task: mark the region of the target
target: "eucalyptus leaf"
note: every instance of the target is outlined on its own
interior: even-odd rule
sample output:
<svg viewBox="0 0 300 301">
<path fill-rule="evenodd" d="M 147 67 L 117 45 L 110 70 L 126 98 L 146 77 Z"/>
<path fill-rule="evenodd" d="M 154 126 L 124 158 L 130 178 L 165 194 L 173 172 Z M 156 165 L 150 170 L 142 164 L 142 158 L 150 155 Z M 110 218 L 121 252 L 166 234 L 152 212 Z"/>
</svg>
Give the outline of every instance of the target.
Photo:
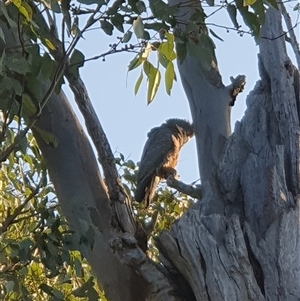
<svg viewBox="0 0 300 301">
<path fill-rule="evenodd" d="M 161 30 L 165 30 L 167 31 L 171 28 L 164 22 L 156 22 L 152 23 L 147 23 L 144 25 L 145 29 L 150 29 L 154 30 L 158 32 Z"/>
<path fill-rule="evenodd" d="M 171 9 L 168 5 L 168 4 L 161 0 L 149 0 L 149 5 L 151 10 L 154 17 L 165 21 L 168 21 L 170 15 L 172 14 Z"/>
<path fill-rule="evenodd" d="M 130 71 L 136 68 L 144 61 L 141 57 L 142 56 L 138 55 L 133 59 L 132 59 L 128 66 L 128 71 Z"/>
<path fill-rule="evenodd" d="M 232 4 L 228 4 L 227 7 L 227 11 L 232 22 L 235 28 L 239 28 L 239 25 L 237 21 L 237 10 L 236 6 Z"/>
<path fill-rule="evenodd" d="M 58 144 L 57 139 L 51 132 L 44 130 L 36 126 L 34 128 L 39 134 L 46 144 L 53 147 L 57 147 Z"/>
<path fill-rule="evenodd" d="M 173 83 L 175 76 L 174 65 L 172 61 L 169 61 L 169 62 L 166 68 L 165 75 L 165 81 L 166 91 L 169 96 L 171 94 L 171 90 L 173 85 Z"/>
<path fill-rule="evenodd" d="M 185 59 L 187 55 L 187 42 L 185 43 L 176 43 L 176 52 L 179 62 L 179 63 L 183 63 L 183 62 Z"/>
<path fill-rule="evenodd" d="M 74 78 L 78 78 L 79 76 L 79 68 L 83 66 L 84 64 L 85 57 L 82 52 L 75 48 L 70 58 L 70 64 L 69 71 L 73 74 Z"/>
<path fill-rule="evenodd" d="M 128 30 L 124 35 L 121 42 L 124 43 L 128 43 L 130 40 L 132 36 L 132 31 L 130 31 Z"/>
<path fill-rule="evenodd" d="M 244 2 L 244 6 L 248 6 L 246 5 L 250 6 L 256 2 L 258 0 L 243 0 Z"/>
<path fill-rule="evenodd" d="M 209 31 L 212 35 L 213 36 L 223 42 L 225 41 L 220 37 L 211 29 L 209 29 Z"/>
<path fill-rule="evenodd" d="M 145 61 L 143 65 L 144 72 L 147 76 L 148 80 L 147 91 L 147 104 L 150 104 L 153 100 L 156 94 L 160 83 L 161 77 L 160 71 L 152 65 L 149 61 Z"/>
<path fill-rule="evenodd" d="M 105 20 L 100 20 L 101 29 L 108 35 L 112 35 L 113 31 L 113 25 L 107 21 Z"/>
<path fill-rule="evenodd" d="M 59 6 L 58 1 L 54 0 L 41 0 L 41 1 L 46 7 L 50 9 L 54 12 L 57 13 L 61 13 L 60 4 Z"/>
<path fill-rule="evenodd" d="M 136 82 L 134 89 L 134 94 L 136 95 L 138 92 L 143 79 L 143 74 L 142 71 L 139 77 Z"/>
<path fill-rule="evenodd" d="M 115 15 L 111 17 L 111 22 L 120 32 L 124 33 L 124 32 L 123 21 L 124 23 L 123 16 L 121 14 L 117 13 Z"/>
<path fill-rule="evenodd" d="M 12 72 L 16 72 L 20 74 L 24 75 L 30 71 L 30 66 L 28 62 L 21 53 L 14 53 L 6 57 L 5 64 L 8 69 Z"/>
<path fill-rule="evenodd" d="M 0 38 L 5 44 L 5 36 L 3 31 L 1 27 L 1 22 L 0 25 Z"/>
<path fill-rule="evenodd" d="M 37 109 L 34 103 L 29 95 L 25 93 L 22 94 L 23 113 L 26 117 L 30 117 L 34 115 L 35 114 Z"/>
<path fill-rule="evenodd" d="M 145 1 L 138 1 L 136 4 L 137 8 L 140 14 L 141 13 L 146 12 L 146 6 L 144 2 Z"/>
</svg>

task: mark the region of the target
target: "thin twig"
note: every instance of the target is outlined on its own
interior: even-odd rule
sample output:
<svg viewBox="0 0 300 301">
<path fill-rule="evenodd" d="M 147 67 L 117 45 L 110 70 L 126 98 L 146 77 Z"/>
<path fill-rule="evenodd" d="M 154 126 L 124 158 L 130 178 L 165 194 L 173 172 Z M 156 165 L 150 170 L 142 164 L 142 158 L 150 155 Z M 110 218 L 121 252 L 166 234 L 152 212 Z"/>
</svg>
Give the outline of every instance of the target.
<svg viewBox="0 0 300 301">
<path fill-rule="evenodd" d="M 279 7 L 281 11 L 285 21 L 289 34 L 289 43 L 290 43 L 295 55 L 298 67 L 299 70 L 300 68 L 300 49 L 298 41 L 296 36 L 294 30 L 299 23 L 297 23 L 297 21 L 295 26 L 292 25 L 292 22 L 289 14 L 286 9 L 285 5 L 283 3 L 279 3 Z"/>
<path fill-rule="evenodd" d="M 13 224 L 17 216 L 22 213 L 22 211 L 25 207 L 29 201 L 33 199 L 33 197 L 37 195 L 39 191 L 40 187 L 40 185 L 38 185 L 36 189 L 33 191 L 31 193 L 24 201 L 24 202 L 17 207 L 12 214 L 8 214 L 8 215 L 2 224 L 2 226 L 0 229 L 0 233 L 4 233 L 8 228 L 11 224 Z"/>
</svg>

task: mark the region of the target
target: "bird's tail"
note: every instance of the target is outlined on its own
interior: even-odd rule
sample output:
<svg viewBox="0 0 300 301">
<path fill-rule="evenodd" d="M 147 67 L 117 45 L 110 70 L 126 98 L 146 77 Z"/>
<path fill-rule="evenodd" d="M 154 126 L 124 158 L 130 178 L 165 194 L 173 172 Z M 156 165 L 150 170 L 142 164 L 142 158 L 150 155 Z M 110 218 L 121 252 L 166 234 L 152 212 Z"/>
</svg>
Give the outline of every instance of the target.
<svg viewBox="0 0 300 301">
<path fill-rule="evenodd" d="M 142 202 L 144 199 L 146 204 L 146 208 L 149 206 L 155 194 L 155 189 L 157 185 L 158 185 L 160 181 L 160 177 L 156 176 L 153 176 L 149 184 L 147 185 L 137 185 L 137 188 L 135 192 L 135 200 L 138 202 Z"/>
</svg>

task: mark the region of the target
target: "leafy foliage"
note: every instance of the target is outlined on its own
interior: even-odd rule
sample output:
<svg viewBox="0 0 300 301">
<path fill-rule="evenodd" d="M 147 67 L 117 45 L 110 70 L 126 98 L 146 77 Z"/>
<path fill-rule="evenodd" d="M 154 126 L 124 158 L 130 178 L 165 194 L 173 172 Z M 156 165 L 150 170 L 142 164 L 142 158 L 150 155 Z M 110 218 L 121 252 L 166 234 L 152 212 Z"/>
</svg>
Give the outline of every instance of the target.
<svg viewBox="0 0 300 301">
<path fill-rule="evenodd" d="M 97 300 L 102 294 L 96 285 L 89 266 L 78 251 L 72 240 L 73 233 L 69 229 L 58 205 L 53 187 L 49 179 L 41 154 L 31 133 L 30 133 L 9 156 L 7 161 L 3 163 L 0 172 L 0 300 L 80 300 Z M 11 128 L 15 122 L 1 135 L 6 138 L 3 142 L 2 147 L 14 140 L 15 131 Z"/>
<path fill-rule="evenodd" d="M 134 90 L 136 94 L 143 78 L 147 79 L 147 104 L 151 103 L 155 96 L 161 80 L 161 67 L 167 68 L 164 79 L 167 94 L 171 94 L 173 83 L 176 78 L 174 71 L 174 61 L 176 57 L 182 62 L 189 53 L 199 61 L 203 68 L 208 70 L 216 65 L 214 50 L 215 46 L 209 35 L 215 38 L 222 40 L 212 29 L 207 30 L 206 22 L 208 17 L 201 6 L 195 7 L 195 11 L 184 28 L 174 30 L 178 20 L 175 13 L 180 9 L 180 4 L 170 7 L 162 0 L 151 0 L 147 2 L 135 0 L 124 1 L 84 0 L 70 2 L 66 0 L 59 2 L 55 0 L 48 1 L 40 0 L 11 0 L 7 6 L 0 2 L 0 7 L 6 18 L 0 22 L 7 22 L 10 26 L 19 30 L 22 41 L 22 51 L 14 52 L 6 51 L 1 54 L 0 80 L 5 90 L 0 92 L 7 93 L 13 98 L 24 93 L 25 79 L 32 89 L 26 96 L 36 98 L 42 103 L 47 101 L 47 95 L 40 95 L 39 89 L 33 89 L 39 85 L 30 84 L 34 81 L 38 82 L 49 78 L 53 84 L 52 89 L 58 92 L 63 82 L 63 73 L 65 66 L 65 61 L 71 56 L 70 64 L 71 73 L 78 78 L 80 68 L 84 65 L 85 59 L 84 55 L 75 47 L 79 40 L 84 38 L 85 32 L 89 29 L 101 28 L 104 33 L 115 39 L 115 32 L 123 33 L 118 43 L 113 43 L 111 49 L 101 57 L 118 52 L 140 52 L 129 64 L 128 72 L 142 64 L 145 77 L 139 76 Z M 266 7 L 265 3 L 277 7 L 276 2 L 272 0 L 265 2 L 261 0 L 236 0 L 230 3 L 224 3 L 222 7 L 226 8 L 236 30 L 243 32 L 237 18 L 238 11 L 254 37 L 258 37 L 264 19 Z M 51 16 L 51 11 L 62 14 L 65 26 L 62 30 L 63 34 L 59 38 L 57 32 L 61 31 Z M 157 51 L 156 62 L 149 62 L 150 51 Z M 4 32 L 0 28 L 0 39 L 5 42 L 6 38 Z M 63 49 L 65 57 L 59 56 L 56 49 Z M 40 12 L 44 10 L 48 11 L 48 21 Z M 129 44 L 133 38 L 132 31 L 138 42 L 134 44 Z M 46 74 L 44 70 L 52 70 L 51 74 Z M 175 40 L 177 56 L 173 49 Z M 18 13 L 20 17 L 19 22 L 17 17 Z M 23 42 L 30 40 L 29 44 Z M 46 64 L 49 68 L 45 68 Z"/>
<path fill-rule="evenodd" d="M 145 209 L 145 204 L 141 203 L 133 202 L 134 211 L 137 219 L 143 226 L 146 231 L 151 230 L 151 235 L 148 244 L 148 254 L 153 260 L 157 260 L 157 255 L 158 255 L 154 240 L 161 230 L 169 229 L 176 219 L 178 219 L 194 202 L 194 200 L 186 195 L 167 188 L 165 184 L 160 184 L 149 208 Z M 122 178 L 124 187 L 126 188 L 128 194 L 134 201 L 134 192 L 136 188 L 136 182 L 138 167 L 132 160 L 128 159 L 121 153 L 117 153 L 115 158 L 117 166 L 119 166 L 119 173 Z"/>
</svg>

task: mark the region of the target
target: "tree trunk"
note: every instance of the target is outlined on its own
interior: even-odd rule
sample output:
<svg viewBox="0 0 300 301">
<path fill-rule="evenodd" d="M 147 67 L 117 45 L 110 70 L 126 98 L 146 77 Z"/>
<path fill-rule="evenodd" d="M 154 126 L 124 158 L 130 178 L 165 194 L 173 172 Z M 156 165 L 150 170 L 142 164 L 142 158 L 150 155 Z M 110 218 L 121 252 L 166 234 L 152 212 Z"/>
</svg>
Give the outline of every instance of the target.
<svg viewBox="0 0 300 301">
<path fill-rule="evenodd" d="M 300 264 L 299 163 L 299 72 L 287 57 L 280 13 L 273 8 L 269 8 L 261 34 L 260 43 L 259 66 L 261 79 L 247 98 L 248 107 L 242 121 L 236 124 L 235 132 L 227 139 L 225 151 L 217 168 L 213 169 L 209 182 L 204 183 L 204 197 L 173 226 L 171 231 L 163 233 L 158 239 L 158 246 L 164 263 L 175 268 L 176 272 L 185 278 L 194 294 L 196 300 L 231 301 L 261 300 L 300 301 Z M 198 127 L 200 118 L 205 118 L 200 110 L 194 108 L 202 106 L 202 95 L 207 95 L 212 88 L 203 86 L 198 98 L 192 97 L 198 93 L 197 87 L 186 86 L 193 118 Z M 188 79 L 192 73 L 188 60 L 180 66 L 181 77 L 190 84 Z M 198 149 L 201 147 L 203 131 L 197 127 Z M 205 129 L 210 127 L 212 120 L 202 120 Z M 200 150 L 200 161 L 207 159 Z M 216 208 L 215 204 L 223 204 L 222 208 Z M 217 115 L 214 125 L 219 122 Z M 213 115 L 208 113 L 208 119 Z"/>
<path fill-rule="evenodd" d="M 116 301 L 133 300 L 137 301 L 152 300 L 181 300 L 175 296 L 174 290 L 167 279 L 146 256 L 139 247 L 133 233 L 123 233 L 120 224 L 125 225 L 133 219 L 129 216 L 131 212 L 130 207 L 127 211 L 119 210 L 117 217 L 123 220 L 116 220 L 115 211 L 125 206 L 129 206 L 119 194 L 119 204 L 114 204 L 106 186 L 100 174 L 97 162 L 91 146 L 68 101 L 63 92 L 57 94 L 53 92 L 32 129 L 34 135 L 41 150 L 57 195 L 62 210 L 71 228 L 74 232 L 73 242 L 87 259 L 90 263 L 100 285 L 104 290 L 108 300 Z M 0 5 L 0 25 L 5 37 L 4 41 L 0 38 L 0 57 L 4 52 L 7 57 L 14 52 L 22 49 L 16 27 L 10 27 L 3 13 L 5 8 L 1 0 Z M 42 132 L 51 133 L 57 141 L 57 146 L 46 142 L 42 136 Z M 42 96 L 49 92 L 50 81 L 46 81 L 40 88 Z M 88 104 L 83 93 L 82 98 L 83 106 Z M 103 145 L 103 152 L 100 156 L 107 151 L 108 145 Z M 132 224 L 128 229 L 135 229 L 136 225 Z M 26 38 L 27 45 L 31 42 Z M 98 129 L 94 128 L 96 134 Z M 9 15 L 13 19 L 14 15 Z"/>
</svg>

